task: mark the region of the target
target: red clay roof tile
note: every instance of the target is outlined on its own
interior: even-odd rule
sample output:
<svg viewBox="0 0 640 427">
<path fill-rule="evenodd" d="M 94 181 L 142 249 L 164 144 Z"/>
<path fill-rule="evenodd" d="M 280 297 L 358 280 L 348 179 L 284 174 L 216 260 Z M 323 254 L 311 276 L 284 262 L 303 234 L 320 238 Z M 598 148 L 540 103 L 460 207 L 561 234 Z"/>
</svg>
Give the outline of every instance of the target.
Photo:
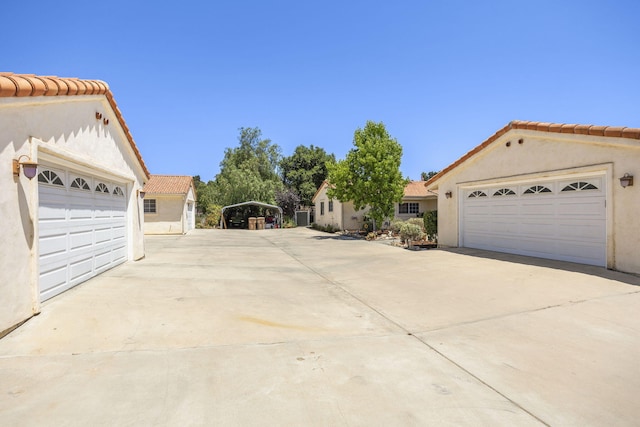
<svg viewBox="0 0 640 427">
<path fill-rule="evenodd" d="M 130 132 L 108 86 L 105 82 L 98 80 L 83 80 L 76 78 L 62 78 L 54 76 L 36 76 L 32 74 L 16 74 L 8 72 L 0 72 L 0 97 L 59 96 L 104 95 L 108 101 L 128 139 L 131 146 L 147 178 L 149 178 L 150 174 L 132 137 Z"/>
<path fill-rule="evenodd" d="M 430 194 L 424 185 L 426 183 L 423 181 L 411 181 L 405 186 L 404 193 L 404 197 L 426 197 Z"/>
<path fill-rule="evenodd" d="M 614 127 L 573 124 L 563 124 L 539 122 L 530 122 L 514 120 L 499 130 L 493 135 L 427 181 L 424 185 L 427 187 L 453 169 L 489 145 L 507 132 L 512 129 L 522 129 L 533 130 L 541 132 L 558 133 L 586 134 L 594 136 L 619 137 L 623 138 L 640 140 L 640 128 Z"/>
<path fill-rule="evenodd" d="M 187 194 L 190 188 L 193 188 L 194 195 L 195 197 L 195 188 L 192 176 L 161 175 L 152 175 L 144 187 L 144 191 L 148 194 Z"/>
</svg>

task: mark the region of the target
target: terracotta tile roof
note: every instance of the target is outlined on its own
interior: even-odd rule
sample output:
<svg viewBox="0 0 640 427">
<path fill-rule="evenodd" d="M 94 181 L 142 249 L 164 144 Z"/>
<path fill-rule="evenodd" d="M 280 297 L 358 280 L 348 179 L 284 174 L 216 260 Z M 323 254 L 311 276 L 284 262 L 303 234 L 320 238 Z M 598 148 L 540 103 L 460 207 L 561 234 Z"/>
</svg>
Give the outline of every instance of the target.
<svg viewBox="0 0 640 427">
<path fill-rule="evenodd" d="M 404 190 L 404 197 L 411 198 L 426 197 L 430 195 L 425 186 L 425 181 L 410 181 L 406 186 Z"/>
<path fill-rule="evenodd" d="M 427 181 L 423 186 L 428 187 L 447 173 L 471 157 L 479 152 L 509 131 L 515 129 L 530 130 L 542 132 L 572 134 L 624 138 L 640 140 L 640 128 L 617 127 L 573 124 L 562 124 L 542 122 L 522 121 L 514 120 L 509 123 L 490 137 Z"/>
<path fill-rule="evenodd" d="M 72 96 L 91 95 L 105 95 L 119 122 L 143 170 L 148 178 L 150 174 L 145 164 L 129 130 L 108 86 L 105 82 L 98 80 L 83 80 L 76 78 L 62 78 L 54 76 L 38 76 L 31 74 L 17 74 L 6 72 L 0 72 L 0 97 Z"/>
<path fill-rule="evenodd" d="M 149 181 L 144 185 L 144 191 L 148 194 L 187 194 L 190 188 L 192 188 L 195 198 L 195 187 L 191 176 L 158 175 L 151 175 Z"/>
</svg>

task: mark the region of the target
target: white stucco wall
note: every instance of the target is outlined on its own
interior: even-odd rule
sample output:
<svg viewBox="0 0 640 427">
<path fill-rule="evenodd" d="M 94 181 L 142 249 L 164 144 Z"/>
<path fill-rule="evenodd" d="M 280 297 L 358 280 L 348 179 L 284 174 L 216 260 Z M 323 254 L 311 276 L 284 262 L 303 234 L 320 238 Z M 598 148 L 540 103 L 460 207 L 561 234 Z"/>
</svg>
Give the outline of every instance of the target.
<svg viewBox="0 0 640 427">
<path fill-rule="evenodd" d="M 446 246 L 458 246 L 459 239 L 460 188 L 467 185 L 504 182 L 527 178 L 533 179 L 596 172 L 604 172 L 607 183 L 607 266 L 621 271 L 640 273 L 640 258 L 636 252 L 640 244 L 640 178 L 640 141 L 621 138 L 539 132 L 523 130 L 511 130 L 435 182 L 432 189 L 438 188 L 438 229 L 439 243 Z M 625 189 L 620 186 L 619 178 L 626 173 L 636 176 L 636 185 Z M 446 199 L 445 193 L 451 191 L 453 197 Z M 523 143 L 517 143 L 522 137 Z M 505 145 L 510 140 L 510 146 Z"/>
<path fill-rule="evenodd" d="M 107 176 L 120 183 L 126 184 L 128 204 L 129 259 L 138 259 L 144 256 L 144 242 L 142 230 L 142 207 L 136 193 L 143 185 L 146 178 L 124 133 L 105 96 L 85 96 L 0 98 L 0 187 L 0 217 L 4 220 L 0 235 L 4 243 L 0 248 L 0 332 L 26 319 L 39 311 L 38 278 L 38 238 L 37 223 L 38 189 L 37 178 L 28 181 L 22 173 L 16 180 L 11 171 L 12 160 L 23 154 L 30 155 L 33 161 L 43 161 Z M 111 122 L 107 126 L 95 117 L 95 112 L 100 112 Z"/>
</svg>

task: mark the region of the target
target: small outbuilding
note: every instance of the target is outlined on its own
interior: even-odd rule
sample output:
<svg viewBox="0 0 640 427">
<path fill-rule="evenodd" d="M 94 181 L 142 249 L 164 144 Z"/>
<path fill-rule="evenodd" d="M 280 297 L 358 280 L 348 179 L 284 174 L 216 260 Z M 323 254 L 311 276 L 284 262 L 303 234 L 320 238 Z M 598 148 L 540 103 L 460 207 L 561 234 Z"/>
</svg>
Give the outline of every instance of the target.
<svg viewBox="0 0 640 427">
<path fill-rule="evenodd" d="M 185 234 L 195 228 L 196 194 L 194 182 L 192 176 L 156 175 L 152 175 L 144 188 L 144 233 L 149 235 L 156 234 Z"/>
<path fill-rule="evenodd" d="M 513 121 L 425 183 L 428 190 L 438 191 L 438 236 L 440 245 L 475 248 L 600 266 L 636 274 L 640 274 L 640 214 L 640 187 L 634 180 L 640 173 L 640 129 L 634 128 Z"/>
<path fill-rule="evenodd" d="M 1 189 L 0 216 L 3 221 L 0 238 L 3 242 L 0 253 L 0 336 L 41 310 L 41 303 L 119 264 L 144 257 L 143 214 L 140 192 L 150 175 L 121 113 L 107 84 L 101 81 L 7 73 L 0 73 L 0 184 Z"/>
</svg>

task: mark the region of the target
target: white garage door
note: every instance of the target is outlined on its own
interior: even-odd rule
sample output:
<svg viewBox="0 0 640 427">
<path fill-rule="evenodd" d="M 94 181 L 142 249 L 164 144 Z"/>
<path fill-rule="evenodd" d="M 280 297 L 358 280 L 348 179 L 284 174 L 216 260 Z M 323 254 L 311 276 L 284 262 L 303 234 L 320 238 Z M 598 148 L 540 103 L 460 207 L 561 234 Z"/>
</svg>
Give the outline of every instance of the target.
<svg viewBox="0 0 640 427">
<path fill-rule="evenodd" d="M 602 266 L 606 266 L 606 197 L 604 176 L 588 177 L 535 182 L 468 188 L 461 192 L 463 199 L 461 217 L 461 246 Z"/>
<path fill-rule="evenodd" d="M 127 256 L 126 202 L 124 185 L 62 169 L 55 169 L 41 166 L 38 178 L 39 200 L 39 285 L 41 300 L 46 300 L 106 270 L 126 261 Z"/>
</svg>

